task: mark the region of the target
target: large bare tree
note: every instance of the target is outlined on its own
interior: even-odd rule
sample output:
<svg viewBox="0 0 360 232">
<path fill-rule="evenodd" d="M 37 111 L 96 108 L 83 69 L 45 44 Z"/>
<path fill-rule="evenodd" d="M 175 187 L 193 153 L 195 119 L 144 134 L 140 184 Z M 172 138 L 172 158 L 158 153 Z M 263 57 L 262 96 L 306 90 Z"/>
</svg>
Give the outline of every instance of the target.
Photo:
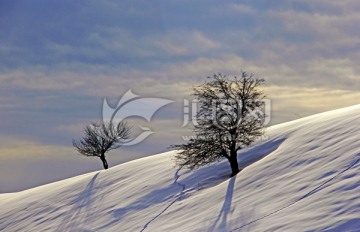
<svg viewBox="0 0 360 232">
<path fill-rule="evenodd" d="M 220 73 L 215 75 L 203 84 L 194 88 L 194 95 L 198 102 L 198 111 L 194 125 L 194 138 L 184 144 L 172 146 L 179 150 L 175 158 L 178 165 L 187 167 L 192 169 L 201 166 L 217 161 L 224 158 L 229 161 L 231 169 L 231 176 L 235 175 L 240 171 L 237 156 L 238 151 L 254 142 L 258 136 L 262 135 L 264 131 L 264 124 L 265 114 L 260 109 L 264 106 L 263 93 L 259 88 L 265 81 L 262 79 L 256 78 L 252 75 L 242 71 L 241 77 L 234 77 L 230 79 Z"/>
<path fill-rule="evenodd" d="M 94 122 L 84 128 L 84 135 L 82 139 L 78 140 L 73 140 L 73 145 L 77 150 L 81 154 L 85 156 L 92 157 L 99 157 L 103 164 L 104 169 L 108 169 L 108 164 L 105 156 L 107 152 L 118 148 L 129 138 L 130 134 L 130 128 L 125 122 L 121 122 L 116 124 L 112 122 L 104 122 L 94 123 Z"/>
</svg>

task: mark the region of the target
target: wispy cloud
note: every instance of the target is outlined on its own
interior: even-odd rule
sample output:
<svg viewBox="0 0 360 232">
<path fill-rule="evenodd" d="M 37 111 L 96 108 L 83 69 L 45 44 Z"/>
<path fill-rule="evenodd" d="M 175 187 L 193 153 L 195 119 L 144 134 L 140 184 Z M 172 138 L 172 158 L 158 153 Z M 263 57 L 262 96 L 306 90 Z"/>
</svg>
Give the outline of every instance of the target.
<svg viewBox="0 0 360 232">
<path fill-rule="evenodd" d="M 244 5 L 236 3 L 230 3 L 232 4 L 228 4 L 229 9 L 235 11 L 236 13 L 248 15 L 252 16 L 253 15 L 257 13 L 255 9 L 250 6 L 246 5 Z"/>
</svg>

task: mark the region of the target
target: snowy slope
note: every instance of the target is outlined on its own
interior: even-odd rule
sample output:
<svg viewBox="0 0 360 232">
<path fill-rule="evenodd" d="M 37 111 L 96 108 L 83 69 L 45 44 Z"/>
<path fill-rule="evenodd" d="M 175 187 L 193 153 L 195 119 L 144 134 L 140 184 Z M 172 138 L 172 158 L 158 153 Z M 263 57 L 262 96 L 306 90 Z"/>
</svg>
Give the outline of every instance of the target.
<svg viewBox="0 0 360 232">
<path fill-rule="evenodd" d="M 272 127 L 267 130 L 268 141 L 260 141 L 252 147 L 239 153 L 240 165 L 245 168 L 238 176 L 228 179 L 230 170 L 226 161 L 214 164 L 192 171 L 174 168 L 173 151 L 133 161 L 102 171 L 91 173 L 16 193 L 0 194 L 0 231 L 165 231 L 337 231 L 360 231 L 360 105 L 355 106 L 316 115 Z"/>
</svg>

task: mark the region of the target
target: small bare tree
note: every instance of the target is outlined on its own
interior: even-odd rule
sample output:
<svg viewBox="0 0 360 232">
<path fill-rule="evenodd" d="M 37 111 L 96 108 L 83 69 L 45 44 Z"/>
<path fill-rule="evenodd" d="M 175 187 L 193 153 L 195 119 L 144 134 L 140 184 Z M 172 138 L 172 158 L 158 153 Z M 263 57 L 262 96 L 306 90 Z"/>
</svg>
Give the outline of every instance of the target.
<svg viewBox="0 0 360 232">
<path fill-rule="evenodd" d="M 106 159 L 105 154 L 110 151 L 118 148 L 129 138 L 130 134 L 130 127 L 124 122 L 122 122 L 115 124 L 111 122 L 106 122 L 94 123 L 94 122 L 84 128 L 84 135 L 82 139 L 78 140 L 73 140 L 73 145 L 77 150 L 81 154 L 85 156 L 92 157 L 99 157 L 103 164 L 104 169 L 108 169 L 108 164 Z"/>
<path fill-rule="evenodd" d="M 236 175 L 239 171 L 237 156 L 237 151 L 251 144 L 257 137 L 262 135 L 263 131 L 265 114 L 260 110 L 264 104 L 263 100 L 264 96 L 262 92 L 259 88 L 264 81 L 263 79 L 254 78 L 253 75 L 249 75 L 243 71 L 240 78 L 235 77 L 230 79 L 221 74 L 214 75 L 212 79 L 199 86 L 194 88 L 194 95 L 198 101 L 199 107 L 194 127 L 195 138 L 184 144 L 172 146 L 180 151 L 175 157 L 178 165 L 193 168 L 199 167 L 219 160 L 225 158 L 229 161 L 232 171 L 231 176 Z"/>
</svg>

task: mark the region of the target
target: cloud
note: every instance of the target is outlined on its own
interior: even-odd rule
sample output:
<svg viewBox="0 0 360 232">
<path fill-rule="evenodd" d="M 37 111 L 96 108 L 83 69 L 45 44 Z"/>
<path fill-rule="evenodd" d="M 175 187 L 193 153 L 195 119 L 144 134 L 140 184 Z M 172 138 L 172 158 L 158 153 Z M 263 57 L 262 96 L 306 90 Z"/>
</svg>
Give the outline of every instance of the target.
<svg viewBox="0 0 360 232">
<path fill-rule="evenodd" d="M 170 55 L 185 56 L 205 54 L 210 51 L 221 48 L 219 44 L 211 39 L 201 32 L 196 30 L 192 31 L 178 31 L 174 31 L 168 32 L 160 38 L 154 39 L 154 44 L 160 48 Z"/>
<path fill-rule="evenodd" d="M 242 70 L 248 71 L 266 79 L 269 85 L 284 86 L 324 87 L 333 89 L 354 90 L 359 89 L 359 71 L 353 60 L 346 58 L 339 58 L 335 59 L 318 57 L 306 59 L 300 61 L 288 59 L 286 63 L 281 61 L 282 54 L 279 50 L 284 45 L 274 43 L 271 50 L 263 51 L 258 60 L 250 60 L 235 54 L 229 54 L 216 58 L 208 58 L 202 57 L 187 61 L 163 65 L 157 70 L 150 71 L 137 69 L 124 70 L 113 68 L 104 72 L 102 67 L 94 69 L 90 73 L 74 72 L 62 72 L 50 73 L 45 70 L 18 70 L 6 73 L 0 74 L 3 89 L 11 89 L 15 91 L 19 89 L 38 90 L 45 91 L 49 90 L 62 91 L 72 95 L 80 94 L 97 97 L 109 97 L 118 98 L 129 89 L 146 96 L 155 96 L 173 99 L 180 98 L 189 94 L 193 85 L 200 82 L 207 76 L 220 72 L 230 75 L 237 75 Z M 290 45 L 283 53 L 291 53 L 295 48 Z"/>
<path fill-rule="evenodd" d="M 297 49 L 304 55 L 304 53 L 326 56 L 342 55 L 346 52 L 351 54 L 351 50 L 355 49 L 359 49 L 359 43 L 357 39 L 360 35 L 358 31 L 354 29 L 355 23 L 360 21 L 359 15 L 347 12 L 336 14 L 329 12 L 319 11 L 311 12 L 297 11 L 293 9 L 289 9 L 281 11 L 274 10 L 267 12 L 267 18 L 274 23 L 279 23 L 277 35 L 274 39 L 284 41 L 293 45 L 297 45 Z"/>
<path fill-rule="evenodd" d="M 314 114 L 358 104 L 358 100 L 360 96 L 359 91 L 341 90 L 337 90 L 329 88 L 323 88 L 319 87 L 315 88 L 291 86 L 286 87 L 270 86 L 265 88 L 266 96 L 271 99 L 272 105 L 271 125 L 273 125 L 284 121 L 288 121 L 308 116 Z"/>
<path fill-rule="evenodd" d="M 252 15 L 256 13 L 256 10 L 250 6 L 246 5 L 239 4 L 235 3 L 232 3 L 227 6 L 231 9 L 229 10 L 233 10 L 238 13 L 248 15 Z"/>
<path fill-rule="evenodd" d="M 145 1 L 122 1 L 118 3 L 107 1 L 100 2 L 90 1 L 79 3 L 65 0 L 60 3 L 52 4 L 42 1 L 41 6 L 34 4 L 30 1 L 25 4 L 4 4 L 1 10 L 1 31 L 0 42 L 2 51 L 0 69 L 5 69 L 11 66 L 17 68 L 37 65 L 56 66 L 60 63 L 84 62 L 88 64 L 96 64 L 100 63 L 115 64 L 128 63 L 129 58 L 134 57 L 140 58 L 137 53 L 142 53 L 147 47 L 138 46 L 144 36 L 162 31 L 161 16 L 158 5 Z M 103 42 L 108 42 L 111 48 L 118 46 L 116 50 L 107 49 L 106 43 L 99 43 L 93 40 L 96 36 Z M 134 46 L 127 46 L 131 41 Z M 132 49 L 136 50 L 133 54 Z"/>
<path fill-rule="evenodd" d="M 174 55 L 187 55 L 189 52 L 188 48 L 184 46 L 179 45 L 175 43 L 169 39 L 164 39 L 163 41 L 159 42 L 155 42 L 156 45 L 160 47 L 169 54 Z"/>
<path fill-rule="evenodd" d="M 214 41 L 208 38 L 202 33 L 198 31 L 194 31 L 193 34 L 192 34 L 196 43 L 194 47 L 199 46 L 204 50 L 211 49 L 219 48 L 219 45 Z"/>
<path fill-rule="evenodd" d="M 50 160 L 55 158 L 59 159 L 67 157 L 63 155 L 74 153 L 74 150 L 66 146 L 52 145 L 44 144 L 37 142 L 29 140 L 25 140 L 20 138 L 1 135 L 0 140 L 0 159 L 4 160 L 9 159 L 23 160 L 32 159 L 48 159 Z"/>
<path fill-rule="evenodd" d="M 313 11 L 318 11 L 329 14 L 336 15 L 347 14 L 356 12 L 360 9 L 360 5 L 358 1 L 354 0 L 345 1 L 327 0 L 319 0 L 314 2 L 314 1 L 309 0 L 305 1 L 300 1 L 298 0 L 293 2 L 298 3 L 302 3 L 308 5 L 309 8 Z"/>
</svg>

